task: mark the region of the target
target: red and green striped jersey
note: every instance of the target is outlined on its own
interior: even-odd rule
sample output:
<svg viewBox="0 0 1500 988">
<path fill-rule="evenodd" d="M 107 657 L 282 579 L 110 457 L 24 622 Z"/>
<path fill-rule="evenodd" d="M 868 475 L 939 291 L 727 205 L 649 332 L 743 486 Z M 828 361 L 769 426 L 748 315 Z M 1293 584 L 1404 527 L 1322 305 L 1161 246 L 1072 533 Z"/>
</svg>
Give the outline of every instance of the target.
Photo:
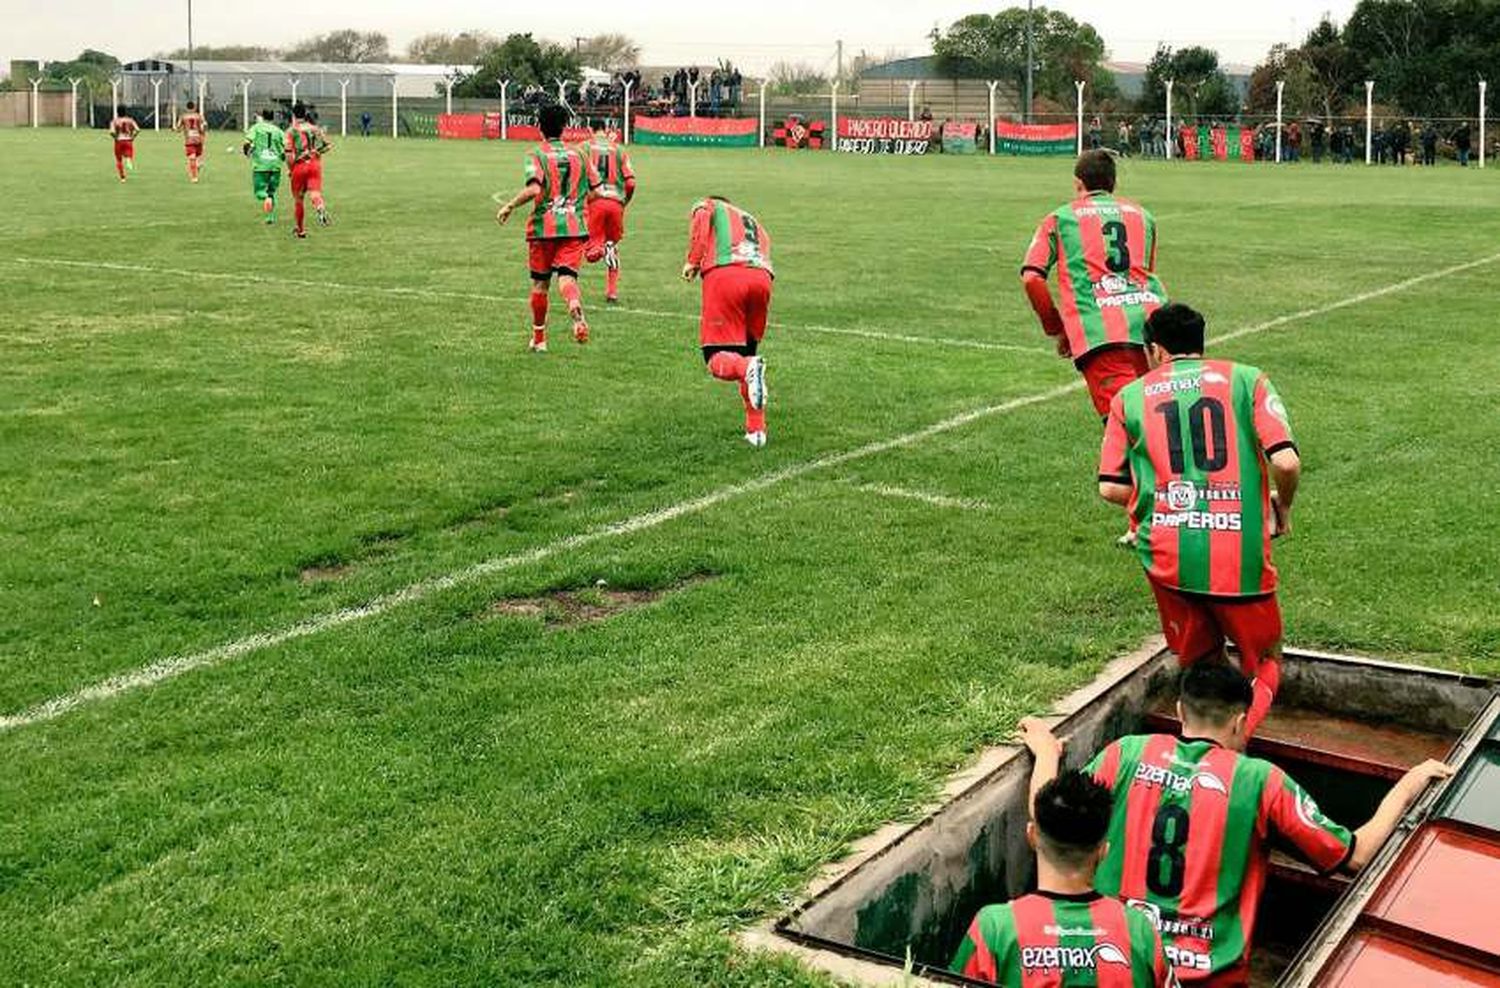
<svg viewBox="0 0 1500 988">
<path fill-rule="evenodd" d="M 585 146 L 585 151 L 591 158 L 600 180 L 600 184 L 597 191 L 599 196 L 624 202 L 628 193 L 628 187 L 634 185 L 635 177 L 629 155 L 612 140 L 597 139 Z"/>
<path fill-rule="evenodd" d="M 1148 315 L 1168 301 L 1165 290 L 1155 272 L 1157 243 L 1155 218 L 1138 203 L 1106 193 L 1092 193 L 1058 208 L 1046 218 L 1036 232 L 1023 262 L 1022 272 L 1034 271 L 1046 278 L 1057 267 L 1060 299 L 1059 310 L 1074 361 L 1103 346 L 1144 345 L 1143 330 Z"/>
<path fill-rule="evenodd" d="M 320 156 L 328 150 L 330 146 L 323 129 L 308 121 L 297 121 L 286 131 L 285 142 L 286 152 L 292 156 L 293 164 L 312 160 Z"/>
<path fill-rule="evenodd" d="M 1179 358 L 1164 364 L 1123 388 L 1113 401 L 1106 425 L 1100 460 L 1100 480 L 1133 485 L 1129 511 L 1138 524 L 1137 551 L 1150 577 L 1162 585 L 1188 592 L 1230 597 L 1262 595 L 1276 590 L 1277 573 L 1271 558 L 1271 514 L 1268 457 L 1283 448 L 1295 448 L 1284 405 L 1268 378 L 1256 368 L 1227 361 Z"/>
<path fill-rule="evenodd" d="M 1167 988 L 1176 984 L 1159 935 L 1146 913 L 1127 908 L 1120 900 L 1092 893 L 1080 897 L 1041 892 L 982 909 L 975 917 L 952 962 L 951 970 L 968 978 L 1012 988 Z"/>
<path fill-rule="evenodd" d="M 574 148 L 556 147 L 544 140 L 526 159 L 524 182 L 540 186 L 540 194 L 535 200 L 532 214 L 526 226 L 527 240 L 583 238 L 588 236 L 585 205 L 589 192 L 599 185 L 599 176 L 589 156 Z"/>
<path fill-rule="evenodd" d="M 769 231 L 751 214 L 721 199 L 708 199 L 698 203 L 693 207 L 687 263 L 694 266 L 704 275 L 715 268 L 738 265 L 765 270 L 774 277 L 771 255 L 771 239 Z"/>
<path fill-rule="evenodd" d="M 1209 740 L 1181 739 L 1165 735 L 1128 736 L 1107 746 L 1087 768 L 1115 796 L 1108 851 L 1095 879 L 1098 890 L 1144 910 L 1155 920 L 1179 979 L 1187 986 L 1247 968 L 1257 909 L 1267 878 L 1270 838 L 1277 834 L 1321 870 L 1333 871 L 1347 861 L 1355 843 L 1350 831 L 1326 818 L 1313 800 L 1295 781 L 1269 762 L 1230 751 Z"/>
</svg>

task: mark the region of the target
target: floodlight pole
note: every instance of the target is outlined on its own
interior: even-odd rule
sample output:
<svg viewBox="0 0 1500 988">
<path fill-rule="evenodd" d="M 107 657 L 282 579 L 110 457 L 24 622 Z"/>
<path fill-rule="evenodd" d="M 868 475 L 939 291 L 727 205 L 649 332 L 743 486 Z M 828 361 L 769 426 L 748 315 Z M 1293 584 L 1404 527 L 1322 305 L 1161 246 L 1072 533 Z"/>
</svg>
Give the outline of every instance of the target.
<svg viewBox="0 0 1500 988">
<path fill-rule="evenodd" d="M 500 87 L 501 91 L 500 104 L 501 109 L 500 116 L 500 139 L 504 140 L 508 139 L 508 111 L 507 94 L 510 80 L 500 80 Z"/>
<path fill-rule="evenodd" d="M 206 99 L 208 84 L 207 79 L 202 79 L 197 82 L 197 104 L 199 112 L 204 115 L 204 124 L 206 130 L 207 128 Z"/>
<path fill-rule="evenodd" d="M 71 129 L 77 129 L 78 125 L 78 89 L 81 79 L 70 77 L 69 81 L 71 86 L 72 93 L 71 116 Z"/>
<path fill-rule="evenodd" d="M 1078 79 L 1075 83 L 1077 95 L 1077 146 L 1079 155 L 1083 154 L 1084 146 L 1084 94 L 1086 82 Z"/>
<path fill-rule="evenodd" d="M 688 83 L 689 107 L 689 118 L 696 118 L 696 93 L 701 80 L 693 80 Z"/>
<path fill-rule="evenodd" d="M 392 107 L 391 135 L 393 139 L 399 138 L 399 105 L 398 80 L 393 77 L 388 81 L 391 87 Z"/>
<path fill-rule="evenodd" d="M 1028 0 L 1026 26 L 1026 54 L 1027 58 L 1025 102 L 1023 113 L 1023 123 L 1030 123 L 1034 99 L 1034 68 L 1035 62 L 1034 47 L 1033 16 L 1034 0 Z M 995 117 L 992 111 L 991 118 Z"/>
<path fill-rule="evenodd" d="M 112 120 L 119 118 L 119 90 L 123 80 L 121 77 L 111 78 L 112 102 Z"/>
<path fill-rule="evenodd" d="M 348 78 L 339 80 L 340 92 L 340 136 L 343 137 L 347 136 L 347 124 L 348 120 L 347 107 L 347 90 L 352 80 Z"/>
<path fill-rule="evenodd" d="M 300 84 L 300 78 L 290 75 L 289 80 L 291 95 L 291 100 L 294 105 L 297 103 L 297 94 Z"/>
<path fill-rule="evenodd" d="M 920 84 L 920 80 L 908 80 L 908 122 L 914 122 L 916 118 L 916 103 L 915 96 L 917 88 Z"/>
<path fill-rule="evenodd" d="M 988 90 L 988 119 L 986 127 L 989 136 L 988 141 L 988 153 L 993 156 L 996 152 L 996 141 L 994 129 L 996 118 L 996 92 L 1000 81 L 991 81 L 987 82 Z"/>
<path fill-rule="evenodd" d="M 1173 156 L 1173 151 L 1175 144 L 1175 136 L 1173 122 L 1173 95 L 1175 80 L 1169 79 L 1165 82 L 1166 90 L 1166 119 L 1164 135 L 1164 147 L 1166 160 L 1171 160 Z"/>
<path fill-rule="evenodd" d="M 39 125 L 39 89 L 42 79 L 40 77 L 30 80 L 32 92 L 31 99 L 31 126 L 36 129 Z"/>
<path fill-rule="evenodd" d="M 193 17 L 192 0 L 187 0 L 187 34 L 189 69 L 189 91 L 198 88 L 195 84 L 196 80 L 195 67 L 195 54 L 193 34 Z M 204 111 L 200 92 L 199 109 L 200 113 Z M 207 118 L 205 112 L 204 116 L 205 122 Z"/>
<path fill-rule="evenodd" d="M 831 85 L 830 99 L 831 101 L 831 126 L 833 139 L 831 144 L 831 148 L 836 151 L 838 138 L 838 93 L 840 84 L 839 80 L 834 80 Z"/>
<path fill-rule="evenodd" d="M 452 104 L 454 80 L 453 76 L 445 76 L 443 80 L 446 88 L 446 95 L 445 110 L 446 114 L 451 116 L 453 112 Z"/>
<path fill-rule="evenodd" d="M 764 148 L 766 144 L 766 136 L 767 116 L 766 97 L 769 80 L 762 80 L 759 86 L 759 147 Z M 837 138 L 835 134 L 835 142 Z"/>
<path fill-rule="evenodd" d="M 151 79 L 151 83 L 153 90 L 153 129 L 159 131 L 160 129 L 160 90 L 164 80 L 159 77 Z"/>
<path fill-rule="evenodd" d="M 1282 149 L 1283 141 L 1283 100 L 1285 81 L 1280 79 L 1276 83 L 1277 104 L 1276 113 L 1275 162 L 1281 164 L 1283 157 Z"/>
<path fill-rule="evenodd" d="M 1486 168 L 1487 157 L 1486 138 L 1486 119 L 1487 81 L 1481 80 L 1479 84 L 1479 167 L 1482 169 Z"/>
<path fill-rule="evenodd" d="M 623 103 L 622 112 L 623 116 L 622 133 L 622 143 L 630 144 L 631 130 L 631 118 L 630 114 L 631 104 L 631 99 L 634 83 L 634 79 L 625 81 L 623 88 Z"/>
<path fill-rule="evenodd" d="M 249 78 L 241 78 L 242 110 L 242 128 L 248 129 L 250 125 L 249 92 L 253 80 Z"/>
</svg>

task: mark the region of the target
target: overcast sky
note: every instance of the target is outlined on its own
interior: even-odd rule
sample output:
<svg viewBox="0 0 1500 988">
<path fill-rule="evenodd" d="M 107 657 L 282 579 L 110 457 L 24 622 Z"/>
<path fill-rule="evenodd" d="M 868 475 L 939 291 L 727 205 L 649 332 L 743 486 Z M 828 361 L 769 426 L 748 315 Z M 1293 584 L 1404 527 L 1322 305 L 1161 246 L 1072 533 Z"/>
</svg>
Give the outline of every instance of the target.
<svg viewBox="0 0 1500 988">
<path fill-rule="evenodd" d="M 974 11 L 998 11 L 1016 0 L 810 0 L 761 0 L 757 2 L 652 2 L 648 0 L 565 0 L 555 3 L 521 3 L 510 0 L 318 0 L 307 5 L 247 0 L 194 0 L 194 24 L 197 43 L 284 45 L 306 35 L 343 27 L 384 31 L 398 52 L 417 33 L 480 28 L 500 35 L 523 30 L 558 41 L 601 32 L 624 32 L 641 43 L 647 64 L 708 63 L 725 56 L 755 72 L 780 59 L 832 66 L 836 41 L 843 38 L 847 52 L 924 54 L 930 30 Z M 1353 9 L 1355 0 L 1133 0 L 1060 0 L 1052 5 L 1096 26 L 1117 60 L 1144 61 L 1158 42 L 1211 44 L 1227 62 L 1254 63 L 1276 42 L 1300 40 L 1326 9 L 1341 20 Z M 0 0 L 0 58 L 67 59 L 86 47 L 104 49 L 127 61 L 186 44 L 186 0 Z"/>
</svg>

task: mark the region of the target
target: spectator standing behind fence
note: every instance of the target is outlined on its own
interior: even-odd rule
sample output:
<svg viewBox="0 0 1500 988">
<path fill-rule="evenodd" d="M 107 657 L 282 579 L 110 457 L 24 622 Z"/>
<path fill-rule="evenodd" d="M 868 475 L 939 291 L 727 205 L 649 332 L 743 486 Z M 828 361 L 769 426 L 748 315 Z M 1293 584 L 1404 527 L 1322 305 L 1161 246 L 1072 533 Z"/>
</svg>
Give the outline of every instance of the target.
<svg viewBox="0 0 1500 988">
<path fill-rule="evenodd" d="M 1287 162 L 1296 163 L 1300 161 L 1303 132 L 1300 123 L 1293 121 L 1287 128 L 1286 142 Z"/>
<path fill-rule="evenodd" d="M 1437 148 L 1439 137 L 1435 124 L 1429 120 L 1421 132 L 1422 152 L 1422 164 L 1431 168 L 1436 165 L 1437 157 Z"/>
<path fill-rule="evenodd" d="M 1459 162 L 1462 167 L 1467 167 L 1469 162 L 1472 149 L 1472 140 L 1469 122 L 1465 121 L 1459 125 L 1454 134 L 1453 139 Z"/>
<path fill-rule="evenodd" d="M 1311 126 L 1311 145 L 1314 164 L 1321 164 L 1327 149 L 1327 131 L 1322 121 L 1314 121 Z"/>
<path fill-rule="evenodd" d="M 1125 120 L 1121 120 L 1118 126 L 1118 132 L 1117 141 L 1120 154 L 1129 157 L 1131 150 L 1131 139 L 1130 126 Z"/>
</svg>

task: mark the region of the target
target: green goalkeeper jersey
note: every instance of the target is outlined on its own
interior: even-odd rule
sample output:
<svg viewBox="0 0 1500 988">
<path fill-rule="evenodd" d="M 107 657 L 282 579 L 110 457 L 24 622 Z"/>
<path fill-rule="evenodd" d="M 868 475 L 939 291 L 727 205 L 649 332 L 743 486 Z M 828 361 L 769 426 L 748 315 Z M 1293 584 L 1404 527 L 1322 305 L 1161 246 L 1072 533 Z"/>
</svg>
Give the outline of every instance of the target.
<svg viewBox="0 0 1500 988">
<path fill-rule="evenodd" d="M 249 147 L 248 155 L 252 165 L 252 170 L 259 172 L 280 172 L 283 166 L 285 141 L 285 132 L 273 123 L 260 119 L 245 132 L 245 140 Z"/>
</svg>

